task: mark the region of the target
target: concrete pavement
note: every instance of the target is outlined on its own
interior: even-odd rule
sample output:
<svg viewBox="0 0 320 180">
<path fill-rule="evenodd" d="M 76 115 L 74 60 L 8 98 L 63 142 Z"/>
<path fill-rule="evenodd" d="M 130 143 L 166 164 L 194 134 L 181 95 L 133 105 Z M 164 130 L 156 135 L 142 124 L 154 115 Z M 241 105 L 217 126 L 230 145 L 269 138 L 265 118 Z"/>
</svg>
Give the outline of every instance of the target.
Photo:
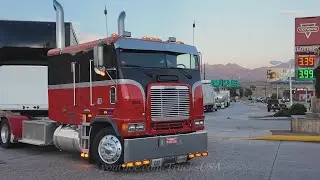
<svg viewBox="0 0 320 180">
<path fill-rule="evenodd" d="M 206 126 L 209 130 L 209 135 L 213 137 L 218 139 L 237 138 L 250 138 L 259 137 L 267 135 L 271 135 L 270 129 L 279 130 L 284 130 L 290 128 L 290 121 L 283 121 L 271 120 L 265 121 L 247 118 L 250 116 L 262 116 L 274 114 L 272 112 L 268 112 L 262 105 L 256 104 L 258 106 L 250 105 L 240 102 L 232 102 L 230 108 L 220 109 L 216 112 L 206 114 Z"/>
<path fill-rule="evenodd" d="M 81 159 L 78 154 L 71 154 L 59 151 L 54 148 L 45 148 L 29 146 L 24 145 L 14 149 L 6 150 L 0 148 L 0 180 L 16 180 L 20 179 L 27 180 L 61 179 L 78 180 L 130 179 L 135 180 L 145 179 L 166 180 L 178 179 L 179 180 L 270 180 L 318 180 L 320 176 L 320 159 L 316 158 L 320 149 L 320 145 L 315 143 L 288 142 L 274 141 L 232 140 L 213 139 L 214 135 L 222 137 L 250 137 L 250 134 L 257 133 L 263 133 L 270 129 L 279 129 L 290 128 L 289 123 L 282 121 L 260 121 L 248 119 L 248 114 L 254 112 L 254 114 L 264 113 L 267 110 L 239 103 L 232 103 L 231 107 L 211 113 L 208 113 L 206 119 L 206 126 L 210 136 L 208 143 L 209 156 L 205 158 L 196 159 L 186 164 L 176 165 L 168 168 L 153 170 L 141 170 L 137 169 L 129 172 L 107 172 L 99 170 L 94 166 Z"/>
</svg>

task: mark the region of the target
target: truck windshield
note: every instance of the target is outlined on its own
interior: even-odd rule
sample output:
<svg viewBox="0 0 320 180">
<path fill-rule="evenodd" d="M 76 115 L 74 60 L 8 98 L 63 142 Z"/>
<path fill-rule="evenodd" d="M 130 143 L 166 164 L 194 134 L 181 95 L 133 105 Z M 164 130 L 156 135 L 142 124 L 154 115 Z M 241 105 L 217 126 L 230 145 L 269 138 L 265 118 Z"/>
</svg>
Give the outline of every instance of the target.
<svg viewBox="0 0 320 180">
<path fill-rule="evenodd" d="M 191 69 L 198 70 L 199 68 L 198 56 L 196 55 L 189 54 L 183 53 L 165 52 L 149 51 L 125 50 L 121 50 L 120 55 L 120 62 L 123 67 L 134 67 L 159 68 L 174 68 Z"/>
</svg>

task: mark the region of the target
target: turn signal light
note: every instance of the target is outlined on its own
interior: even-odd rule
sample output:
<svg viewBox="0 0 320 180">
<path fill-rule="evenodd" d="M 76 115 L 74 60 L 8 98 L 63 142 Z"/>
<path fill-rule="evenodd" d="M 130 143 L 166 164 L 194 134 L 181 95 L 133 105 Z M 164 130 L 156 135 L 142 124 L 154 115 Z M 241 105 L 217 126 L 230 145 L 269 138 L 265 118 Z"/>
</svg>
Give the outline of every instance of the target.
<svg viewBox="0 0 320 180">
<path fill-rule="evenodd" d="M 150 160 L 145 160 L 141 161 L 129 162 L 121 165 L 123 168 L 128 167 L 140 166 L 145 165 L 149 165 L 150 164 Z"/>
<path fill-rule="evenodd" d="M 132 163 L 127 163 L 126 166 L 129 167 L 133 167 L 134 164 Z"/>
<path fill-rule="evenodd" d="M 142 162 L 138 161 L 136 163 L 135 161 L 135 166 L 139 166 L 142 165 Z"/>
<path fill-rule="evenodd" d="M 203 156 L 208 156 L 208 153 L 207 152 L 203 152 L 202 155 Z"/>
<path fill-rule="evenodd" d="M 150 161 L 149 160 L 145 160 L 144 159 L 143 164 L 146 165 L 150 164 Z"/>
<path fill-rule="evenodd" d="M 82 153 L 79 155 L 83 158 L 88 158 L 89 156 L 89 154 L 87 153 Z"/>
<path fill-rule="evenodd" d="M 190 159 L 197 157 L 201 157 L 208 156 L 208 152 L 201 152 L 203 153 L 199 153 L 189 154 L 188 157 Z"/>
</svg>

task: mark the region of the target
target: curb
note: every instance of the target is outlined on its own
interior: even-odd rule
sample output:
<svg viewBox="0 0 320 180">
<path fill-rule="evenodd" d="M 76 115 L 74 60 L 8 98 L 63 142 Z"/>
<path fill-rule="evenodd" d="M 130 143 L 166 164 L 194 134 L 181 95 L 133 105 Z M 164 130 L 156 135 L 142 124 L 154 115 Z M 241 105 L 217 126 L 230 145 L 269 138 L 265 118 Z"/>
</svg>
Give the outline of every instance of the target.
<svg viewBox="0 0 320 180">
<path fill-rule="evenodd" d="M 208 136 L 208 139 L 213 140 L 249 140 L 249 138 L 241 137 L 224 137 L 212 136 Z"/>
<path fill-rule="evenodd" d="M 261 118 L 253 117 L 249 117 L 249 119 L 258 120 L 270 120 L 271 122 L 271 120 L 275 121 L 286 120 L 288 121 L 292 119 L 291 117 L 259 117 Z"/>
<path fill-rule="evenodd" d="M 320 142 L 320 136 L 305 136 L 287 135 L 267 135 L 269 136 L 264 136 L 252 138 L 248 138 L 247 140 L 261 140 L 278 141 L 291 141 L 308 142 Z"/>
</svg>

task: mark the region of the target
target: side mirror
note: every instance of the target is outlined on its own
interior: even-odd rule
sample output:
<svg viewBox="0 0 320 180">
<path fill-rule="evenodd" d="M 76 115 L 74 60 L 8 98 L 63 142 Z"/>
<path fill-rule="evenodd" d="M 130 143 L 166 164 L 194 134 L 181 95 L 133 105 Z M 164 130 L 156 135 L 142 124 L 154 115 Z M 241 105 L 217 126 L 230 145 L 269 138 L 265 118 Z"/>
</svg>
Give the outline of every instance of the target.
<svg viewBox="0 0 320 180">
<path fill-rule="evenodd" d="M 104 63 L 104 55 L 103 51 L 104 47 L 99 45 L 100 46 L 95 46 L 94 49 L 94 66 L 97 67 L 102 67 Z"/>
<path fill-rule="evenodd" d="M 100 76 L 105 76 L 105 72 L 103 64 L 104 64 L 104 63 L 103 46 L 97 45 L 99 46 L 95 46 L 93 52 L 94 50 L 93 54 L 94 58 L 93 56 L 94 66 L 94 70 L 96 73 L 97 74 L 102 75 Z"/>
</svg>

